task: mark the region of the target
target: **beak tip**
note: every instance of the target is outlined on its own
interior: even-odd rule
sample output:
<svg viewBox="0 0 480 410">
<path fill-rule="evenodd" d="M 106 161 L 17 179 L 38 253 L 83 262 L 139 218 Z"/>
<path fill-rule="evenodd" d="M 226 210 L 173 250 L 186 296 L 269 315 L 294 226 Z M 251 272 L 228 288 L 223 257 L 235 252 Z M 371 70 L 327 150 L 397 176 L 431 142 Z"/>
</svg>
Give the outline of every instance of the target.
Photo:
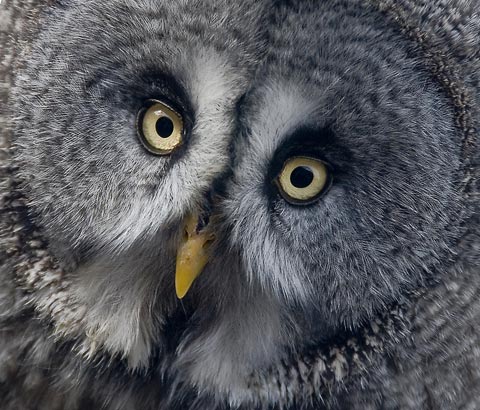
<svg viewBox="0 0 480 410">
<path fill-rule="evenodd" d="M 176 295 L 179 300 L 182 300 L 185 296 L 187 292 L 183 291 L 183 292 L 177 288 L 176 289 Z"/>
</svg>

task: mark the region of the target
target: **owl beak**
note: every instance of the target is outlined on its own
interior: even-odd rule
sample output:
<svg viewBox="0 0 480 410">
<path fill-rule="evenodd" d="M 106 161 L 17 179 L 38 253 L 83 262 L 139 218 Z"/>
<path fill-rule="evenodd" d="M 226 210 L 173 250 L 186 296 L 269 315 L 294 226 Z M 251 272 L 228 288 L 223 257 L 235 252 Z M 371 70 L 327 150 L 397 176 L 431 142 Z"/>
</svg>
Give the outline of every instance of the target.
<svg viewBox="0 0 480 410">
<path fill-rule="evenodd" d="M 201 273 L 208 261 L 209 257 L 208 248 L 214 239 L 214 235 L 204 226 L 196 215 L 191 215 L 186 218 L 184 229 L 184 236 L 177 252 L 176 262 L 175 285 L 177 298 L 181 299 L 185 296 L 195 280 Z"/>
</svg>

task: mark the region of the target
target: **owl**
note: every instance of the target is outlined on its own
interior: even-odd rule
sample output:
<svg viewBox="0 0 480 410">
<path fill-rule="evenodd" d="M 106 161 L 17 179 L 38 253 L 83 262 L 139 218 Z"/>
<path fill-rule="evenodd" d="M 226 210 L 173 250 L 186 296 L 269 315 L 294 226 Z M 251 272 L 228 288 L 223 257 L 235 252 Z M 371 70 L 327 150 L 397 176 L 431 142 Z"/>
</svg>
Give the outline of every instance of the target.
<svg viewBox="0 0 480 410">
<path fill-rule="evenodd" d="M 15 41 L 0 37 L 8 58 L 0 79 L 8 88 L 7 129 L 2 131 L 0 249 L 0 401 L 4 410 L 165 410 L 472 409 L 480 406 L 479 168 L 478 132 L 480 87 L 480 14 L 477 0 L 246 0 L 239 2 L 223 0 L 61 0 L 46 2 L 7 1 L 0 9 Z"/>
</svg>

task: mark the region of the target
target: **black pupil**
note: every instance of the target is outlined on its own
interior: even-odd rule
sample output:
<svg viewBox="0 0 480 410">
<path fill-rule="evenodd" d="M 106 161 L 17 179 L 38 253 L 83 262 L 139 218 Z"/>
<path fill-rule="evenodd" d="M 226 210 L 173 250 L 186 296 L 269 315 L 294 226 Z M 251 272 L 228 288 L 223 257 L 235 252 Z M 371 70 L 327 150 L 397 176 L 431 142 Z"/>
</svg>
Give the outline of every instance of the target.
<svg viewBox="0 0 480 410">
<path fill-rule="evenodd" d="M 158 135 L 162 138 L 167 138 L 171 136 L 173 132 L 174 128 L 174 124 L 173 124 L 172 120 L 167 117 L 162 117 L 156 121 L 156 130 Z"/>
<path fill-rule="evenodd" d="M 297 188 L 305 188 L 309 186 L 312 182 L 314 178 L 314 175 L 311 169 L 307 166 L 299 166 L 293 170 L 290 176 L 290 180 L 293 186 Z"/>
</svg>

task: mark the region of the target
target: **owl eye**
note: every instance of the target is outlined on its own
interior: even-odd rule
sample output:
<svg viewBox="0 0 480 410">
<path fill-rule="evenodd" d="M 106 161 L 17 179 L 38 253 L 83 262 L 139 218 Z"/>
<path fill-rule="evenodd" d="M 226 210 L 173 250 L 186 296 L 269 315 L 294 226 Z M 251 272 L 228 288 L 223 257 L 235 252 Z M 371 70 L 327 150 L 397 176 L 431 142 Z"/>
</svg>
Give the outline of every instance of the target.
<svg viewBox="0 0 480 410">
<path fill-rule="evenodd" d="M 139 138 L 147 150 L 154 154 L 161 155 L 167 155 L 182 145 L 183 135 L 183 121 L 181 116 L 169 106 L 159 101 L 153 100 L 149 100 L 146 106 L 141 109 L 138 116 L 138 122 L 137 126 Z"/>
<path fill-rule="evenodd" d="M 290 203 L 297 205 L 305 205 L 310 204 L 319 198 L 326 190 L 329 186 L 331 179 L 329 174 L 329 170 L 326 164 L 320 160 L 308 157 L 296 156 L 286 160 L 281 171 L 276 180 L 276 183 L 283 198 Z"/>
</svg>

